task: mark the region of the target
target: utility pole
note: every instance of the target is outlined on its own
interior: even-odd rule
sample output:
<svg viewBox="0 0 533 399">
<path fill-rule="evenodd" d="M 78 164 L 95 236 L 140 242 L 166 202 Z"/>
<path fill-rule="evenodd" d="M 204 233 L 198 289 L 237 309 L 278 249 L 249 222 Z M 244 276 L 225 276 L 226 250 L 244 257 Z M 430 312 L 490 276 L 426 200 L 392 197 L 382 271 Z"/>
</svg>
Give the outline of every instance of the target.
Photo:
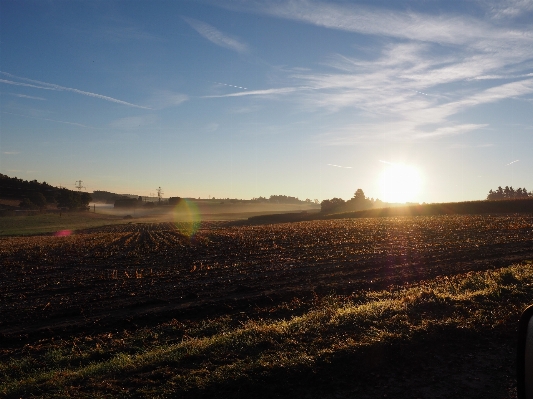
<svg viewBox="0 0 533 399">
<path fill-rule="evenodd" d="M 163 192 L 161 187 L 159 187 L 156 189 L 158 198 L 159 205 L 161 205 L 161 203 Z"/>
<path fill-rule="evenodd" d="M 86 187 L 82 186 L 82 181 L 80 180 L 75 182 L 75 186 L 78 190 L 79 191 L 80 191 Z"/>
</svg>

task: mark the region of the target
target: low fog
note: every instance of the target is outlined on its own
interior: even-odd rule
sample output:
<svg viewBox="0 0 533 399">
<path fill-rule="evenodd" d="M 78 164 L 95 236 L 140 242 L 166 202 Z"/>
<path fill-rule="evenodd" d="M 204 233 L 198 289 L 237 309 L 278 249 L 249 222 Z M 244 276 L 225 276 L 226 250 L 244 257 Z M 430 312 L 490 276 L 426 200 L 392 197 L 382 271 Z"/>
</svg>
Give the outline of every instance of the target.
<svg viewBox="0 0 533 399">
<path fill-rule="evenodd" d="M 320 205 L 312 203 L 288 204 L 267 203 L 251 201 L 219 200 L 196 200 L 184 199 L 177 205 L 158 205 L 154 203 L 153 207 L 142 206 L 130 207 L 116 207 L 112 204 L 98 203 L 90 203 L 90 212 L 94 212 L 124 218 L 141 219 L 144 221 L 156 222 L 173 221 L 204 221 L 239 220 L 246 219 L 253 216 L 284 213 L 305 212 L 320 212 Z"/>
</svg>

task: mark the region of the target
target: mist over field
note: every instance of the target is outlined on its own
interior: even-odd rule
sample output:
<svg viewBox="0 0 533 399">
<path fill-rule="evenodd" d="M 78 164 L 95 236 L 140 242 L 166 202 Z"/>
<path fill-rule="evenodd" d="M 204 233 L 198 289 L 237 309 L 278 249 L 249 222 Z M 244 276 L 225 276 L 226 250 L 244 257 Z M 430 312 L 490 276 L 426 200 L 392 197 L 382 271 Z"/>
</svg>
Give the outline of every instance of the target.
<svg viewBox="0 0 533 399">
<path fill-rule="evenodd" d="M 263 215 L 283 213 L 302 212 L 316 213 L 320 211 L 320 205 L 303 203 L 299 204 L 279 204 L 263 203 L 239 201 L 233 204 L 231 201 L 217 200 L 205 200 L 183 199 L 181 204 L 177 206 L 162 205 L 151 208 L 115 208 L 112 204 L 90 203 L 90 209 L 102 214 L 123 217 L 129 215 L 134 218 L 145 219 L 151 221 L 188 221 L 192 222 L 216 220 L 240 220 L 259 215 Z"/>
</svg>

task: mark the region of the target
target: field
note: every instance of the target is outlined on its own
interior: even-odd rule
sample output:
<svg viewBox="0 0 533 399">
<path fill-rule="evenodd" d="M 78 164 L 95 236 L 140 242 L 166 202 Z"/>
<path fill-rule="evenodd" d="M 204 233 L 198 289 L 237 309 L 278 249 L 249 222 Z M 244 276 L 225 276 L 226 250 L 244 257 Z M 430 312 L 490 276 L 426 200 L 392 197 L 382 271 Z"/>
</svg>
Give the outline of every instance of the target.
<svg viewBox="0 0 533 399">
<path fill-rule="evenodd" d="M 45 234 L 49 234 L 67 230 L 76 230 L 93 227 L 122 223 L 123 217 L 115 215 L 97 214 L 89 212 L 62 212 L 61 215 L 58 213 L 45 213 L 28 216 L 10 216 L 0 217 L 0 236 L 12 236 L 16 235 L 21 236 L 26 235 Z"/>
<path fill-rule="evenodd" d="M 7 397 L 183 397 L 426 398 L 514 398 L 514 370 L 516 322 L 522 309 L 533 300 L 533 215 L 507 215 L 463 215 L 344 219 L 257 225 L 233 226 L 227 222 L 179 223 L 132 223 L 86 228 L 65 236 L 0 237 L 0 393 Z"/>
<path fill-rule="evenodd" d="M 41 234 L 48 234 L 67 230 L 71 231 L 114 224 L 131 223 L 154 223 L 163 221 L 184 222 L 193 222 L 201 220 L 219 221 L 242 220 L 260 215 L 266 216 L 273 215 L 283 216 L 283 212 L 296 212 L 301 215 L 303 211 L 310 216 L 318 213 L 317 204 L 272 204 L 244 202 L 239 204 L 226 201 L 204 200 L 184 200 L 181 205 L 176 207 L 164 206 L 157 206 L 153 208 L 114 208 L 113 205 L 97 204 L 94 212 L 92 203 L 90 207 L 90 212 L 71 212 L 39 213 L 29 216 L 0 216 L 0 236 L 17 236 Z M 0 204 L 10 203 L 17 204 L 21 201 L 12 201 L 0 199 Z"/>
</svg>

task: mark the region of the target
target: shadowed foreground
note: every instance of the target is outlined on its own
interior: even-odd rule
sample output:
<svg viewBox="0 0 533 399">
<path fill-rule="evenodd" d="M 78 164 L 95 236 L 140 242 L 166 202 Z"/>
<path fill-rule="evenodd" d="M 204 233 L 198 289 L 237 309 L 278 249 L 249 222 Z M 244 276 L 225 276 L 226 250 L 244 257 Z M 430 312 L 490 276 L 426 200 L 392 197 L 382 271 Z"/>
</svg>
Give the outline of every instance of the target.
<svg viewBox="0 0 533 399">
<path fill-rule="evenodd" d="M 341 220 L 230 228 L 216 223 L 194 226 L 166 224 L 134 224 L 90 229 L 68 237 L 21 237 L 0 239 L 2 300 L 0 390 L 5 396 L 84 397 L 109 395 L 115 397 L 354 397 L 399 397 L 512 398 L 514 386 L 514 353 L 516 322 L 522 309 L 533 297 L 533 221 L 530 216 L 468 216 Z"/>
</svg>

